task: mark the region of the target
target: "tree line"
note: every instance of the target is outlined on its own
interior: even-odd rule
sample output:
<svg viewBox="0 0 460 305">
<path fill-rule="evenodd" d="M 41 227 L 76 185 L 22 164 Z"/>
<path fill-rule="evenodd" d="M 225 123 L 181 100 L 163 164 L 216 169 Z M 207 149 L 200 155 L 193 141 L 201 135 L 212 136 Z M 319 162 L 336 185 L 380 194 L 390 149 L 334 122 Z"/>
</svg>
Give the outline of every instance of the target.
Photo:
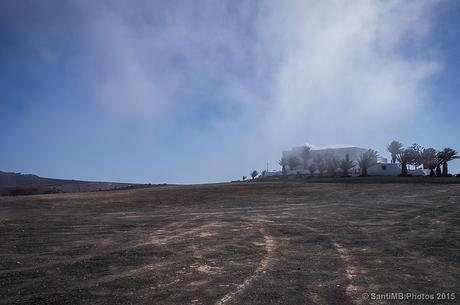
<svg viewBox="0 0 460 305">
<path fill-rule="evenodd" d="M 368 168 L 376 164 L 379 156 L 377 151 L 370 149 L 361 154 L 357 161 L 351 160 L 347 153 L 343 159 L 336 158 L 333 150 L 328 150 L 323 153 L 316 152 L 313 156 L 311 147 L 304 146 L 299 157 L 295 156 L 283 156 L 278 162 L 281 167 L 283 175 L 287 175 L 287 170 L 294 170 L 301 164 L 304 170 L 308 170 L 312 177 L 317 171 L 321 177 L 326 174 L 327 176 L 337 176 L 337 169 L 341 170 L 343 176 L 350 176 L 350 170 L 359 165 L 360 176 L 368 176 Z M 433 148 L 425 148 L 417 144 L 406 147 L 399 141 L 393 141 L 386 146 L 388 151 L 391 155 L 391 163 L 396 164 L 400 164 L 401 171 L 400 176 L 408 176 L 408 166 L 411 165 L 417 168 L 421 167 L 430 170 L 430 176 L 448 176 L 448 162 L 459 158 L 457 151 L 451 148 L 445 148 L 439 151 Z M 256 171 L 252 171 L 250 175 L 253 180 L 260 174 Z M 244 181 L 247 176 L 243 176 Z"/>
<path fill-rule="evenodd" d="M 408 165 L 412 165 L 416 168 L 423 166 L 423 169 L 427 169 L 430 170 L 430 176 L 448 176 L 448 162 L 459 158 L 456 150 L 447 147 L 439 151 L 433 148 L 424 148 L 417 144 L 414 144 L 408 147 L 404 147 L 402 143 L 398 141 L 393 141 L 387 146 L 387 150 L 391 153 L 391 162 L 394 163 L 398 162 L 401 166 L 401 175 L 407 176 L 408 172 Z"/>
</svg>

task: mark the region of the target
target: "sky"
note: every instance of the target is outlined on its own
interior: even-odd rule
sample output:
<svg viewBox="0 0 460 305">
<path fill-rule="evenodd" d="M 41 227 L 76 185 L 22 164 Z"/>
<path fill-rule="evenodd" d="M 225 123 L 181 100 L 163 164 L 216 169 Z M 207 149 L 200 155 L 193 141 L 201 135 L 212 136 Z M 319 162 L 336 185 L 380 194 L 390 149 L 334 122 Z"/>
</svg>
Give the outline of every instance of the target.
<svg viewBox="0 0 460 305">
<path fill-rule="evenodd" d="M 375 0 L 331 1 L 288 0 L 284 1 L 201 1 L 99 0 L 95 1 L 49 0 L 7 0 L 0 3 L 0 170 L 36 174 L 48 177 L 89 180 L 149 183 L 196 183 L 236 180 L 253 170 L 276 169 L 282 151 L 303 143 L 312 143 L 319 146 L 341 143 L 376 149 L 383 156 L 387 156 L 386 145 L 393 140 L 439 149 L 451 147 L 460 151 L 460 2 L 455 0 L 379 1 Z M 460 173 L 460 160 L 450 162 L 450 172 Z"/>
</svg>

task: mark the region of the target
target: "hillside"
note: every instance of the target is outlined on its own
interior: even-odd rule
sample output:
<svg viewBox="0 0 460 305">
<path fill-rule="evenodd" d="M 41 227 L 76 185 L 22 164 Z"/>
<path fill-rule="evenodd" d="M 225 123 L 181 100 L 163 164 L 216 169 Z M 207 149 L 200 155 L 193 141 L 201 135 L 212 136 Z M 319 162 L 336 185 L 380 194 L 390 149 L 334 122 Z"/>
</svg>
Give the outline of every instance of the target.
<svg viewBox="0 0 460 305">
<path fill-rule="evenodd" d="M 136 184 L 123 183 L 101 182 L 97 182 L 73 180 L 58 179 L 46 178 L 31 174 L 27 174 L 4 172 L 0 171 L 0 195 L 21 195 L 40 194 L 55 193 L 78 192 L 105 190 L 109 190 L 134 186 Z"/>
</svg>

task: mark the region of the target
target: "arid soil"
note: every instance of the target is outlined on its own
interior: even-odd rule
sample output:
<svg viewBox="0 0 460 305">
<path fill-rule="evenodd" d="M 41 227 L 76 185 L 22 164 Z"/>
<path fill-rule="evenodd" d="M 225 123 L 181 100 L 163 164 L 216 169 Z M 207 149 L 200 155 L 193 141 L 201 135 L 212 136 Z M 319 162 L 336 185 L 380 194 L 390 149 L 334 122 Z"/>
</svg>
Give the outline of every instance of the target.
<svg viewBox="0 0 460 305">
<path fill-rule="evenodd" d="M 294 181 L 156 187 L 105 192 L 8 197 L 0 197 L 0 304 L 147 304 L 151 305 L 168 304 L 363 304 L 460 304 L 460 184 L 404 183 L 380 183 L 374 180 L 369 183 L 309 183 Z M 433 294 L 436 300 L 377 300 L 372 298 L 387 293 Z M 439 300 L 439 293 L 455 294 L 456 300 Z"/>
</svg>

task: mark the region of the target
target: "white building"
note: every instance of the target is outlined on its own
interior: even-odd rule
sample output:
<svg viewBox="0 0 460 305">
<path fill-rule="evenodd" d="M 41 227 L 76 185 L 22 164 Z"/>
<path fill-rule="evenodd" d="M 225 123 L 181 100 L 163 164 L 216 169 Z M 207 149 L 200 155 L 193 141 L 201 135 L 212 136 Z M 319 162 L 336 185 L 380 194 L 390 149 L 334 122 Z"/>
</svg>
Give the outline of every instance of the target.
<svg viewBox="0 0 460 305">
<path fill-rule="evenodd" d="M 313 159 L 317 153 L 323 154 L 329 151 L 333 152 L 336 158 L 340 159 L 345 158 L 345 155 L 348 154 L 351 160 L 358 160 L 362 153 L 366 152 L 368 149 L 345 144 L 341 145 L 333 145 L 321 147 L 306 143 L 308 144 L 293 147 L 291 150 L 285 151 L 282 152 L 283 157 L 289 157 L 293 156 L 301 159 L 301 155 L 303 151 L 305 146 L 309 146 L 311 149 L 311 155 Z"/>
<path fill-rule="evenodd" d="M 346 144 L 342 144 L 319 147 L 308 143 L 303 145 L 293 147 L 291 150 L 283 151 L 281 155 L 285 158 L 296 157 L 299 161 L 298 165 L 292 169 L 287 167 L 288 173 L 289 175 L 296 174 L 310 174 L 309 170 L 304 170 L 303 165 L 303 160 L 301 156 L 305 146 L 309 146 L 311 149 L 311 160 L 307 163 L 310 164 L 317 154 L 322 154 L 333 153 L 334 157 L 339 160 L 345 159 L 346 154 L 355 163 L 355 167 L 351 169 L 349 173 L 353 175 L 360 175 L 360 169 L 358 165 L 358 161 L 362 154 L 369 149 Z M 386 158 L 379 157 L 378 160 L 379 163 L 385 163 L 387 162 Z M 319 173 L 318 171 L 315 173 Z"/>
<path fill-rule="evenodd" d="M 367 173 L 368 171 L 368 175 L 373 176 L 397 176 L 401 174 L 401 168 L 399 164 L 387 163 L 378 163 L 368 168 Z"/>
<path fill-rule="evenodd" d="M 401 165 L 399 164 L 388 163 L 384 162 L 386 163 L 379 163 L 372 166 L 368 168 L 368 175 L 373 176 L 396 176 L 400 175 L 402 171 L 401 169 Z M 430 170 L 418 168 L 419 169 L 408 169 L 408 175 L 417 176 L 426 176 L 430 175 Z"/>
<path fill-rule="evenodd" d="M 282 152 L 282 158 L 287 158 L 296 157 L 299 161 L 298 165 L 294 168 L 288 168 L 288 174 L 310 174 L 309 170 L 304 170 L 303 165 L 302 153 L 306 145 L 311 148 L 311 154 L 310 152 L 311 160 L 307 163 L 311 163 L 314 159 L 316 155 L 320 154 L 333 153 L 337 159 L 343 159 L 348 153 L 350 160 L 355 161 L 355 168 L 351 169 L 349 174 L 359 174 L 359 169 L 357 165 L 357 161 L 363 152 L 364 153 L 367 149 L 345 144 L 343 145 L 332 145 L 323 147 L 319 147 L 308 143 L 307 144 L 296 146 L 289 150 Z M 319 173 L 318 169 L 315 173 Z"/>
</svg>

